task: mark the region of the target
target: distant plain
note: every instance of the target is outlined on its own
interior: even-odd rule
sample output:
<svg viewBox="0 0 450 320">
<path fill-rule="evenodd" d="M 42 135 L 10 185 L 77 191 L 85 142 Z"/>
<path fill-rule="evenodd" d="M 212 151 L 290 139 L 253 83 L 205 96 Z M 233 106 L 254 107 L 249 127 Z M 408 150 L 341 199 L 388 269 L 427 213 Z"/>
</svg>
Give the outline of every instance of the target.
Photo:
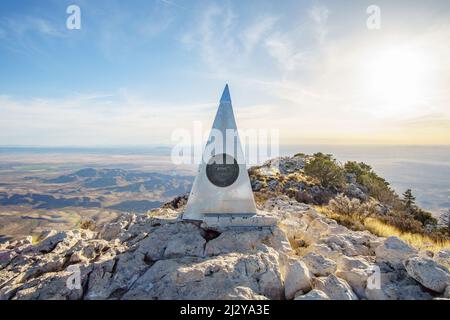
<svg viewBox="0 0 450 320">
<path fill-rule="evenodd" d="M 82 221 L 93 219 L 99 226 L 114 219 L 123 212 L 133 212 L 140 214 L 157 207 L 179 195 L 189 191 L 193 180 L 193 167 L 173 166 L 168 156 L 156 155 L 136 155 L 59 152 L 14 152 L 10 150 L 0 153 L 0 242 L 37 234 L 47 229 L 64 230 L 73 228 Z"/>
<path fill-rule="evenodd" d="M 82 220 L 91 219 L 100 225 L 112 220 L 124 212 L 133 212 L 140 214 L 157 207 L 179 195 L 189 192 L 196 172 L 196 165 L 174 165 L 170 159 L 170 147 L 134 148 L 11 148 L 0 148 L 0 242 L 37 234 L 47 229 L 64 230 L 76 227 Z M 280 156 L 291 155 L 299 152 L 308 153 L 320 152 L 333 154 L 340 161 L 362 161 L 372 166 L 376 172 L 386 179 L 399 194 L 410 188 L 416 196 L 419 205 L 437 215 L 450 208 L 450 146 L 350 146 L 328 145 L 303 145 L 301 146 L 280 146 Z"/>
</svg>

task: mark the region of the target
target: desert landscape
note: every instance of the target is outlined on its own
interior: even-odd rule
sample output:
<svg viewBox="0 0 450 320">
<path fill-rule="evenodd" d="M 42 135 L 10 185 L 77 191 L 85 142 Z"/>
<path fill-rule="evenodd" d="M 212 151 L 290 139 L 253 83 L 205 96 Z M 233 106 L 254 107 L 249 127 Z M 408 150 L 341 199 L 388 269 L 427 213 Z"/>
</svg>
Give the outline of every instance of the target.
<svg viewBox="0 0 450 320">
<path fill-rule="evenodd" d="M 0 160 L 0 241 L 13 240 L 36 234 L 48 229 L 67 230 L 75 227 L 84 221 L 92 221 L 101 225 L 116 219 L 121 213 L 128 212 L 140 214 L 160 206 L 176 196 L 187 193 L 190 189 L 193 179 L 193 170 L 187 167 L 173 166 L 167 156 L 138 156 L 94 154 L 70 154 L 60 152 L 56 154 L 46 153 L 2 154 Z"/>
</svg>

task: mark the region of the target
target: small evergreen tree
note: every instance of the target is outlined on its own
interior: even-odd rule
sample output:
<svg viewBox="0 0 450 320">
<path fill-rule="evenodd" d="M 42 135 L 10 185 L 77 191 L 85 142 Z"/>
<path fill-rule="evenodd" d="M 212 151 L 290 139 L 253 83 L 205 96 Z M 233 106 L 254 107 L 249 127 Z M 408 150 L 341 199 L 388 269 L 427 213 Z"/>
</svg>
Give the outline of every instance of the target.
<svg viewBox="0 0 450 320">
<path fill-rule="evenodd" d="M 415 203 L 416 198 L 414 196 L 411 189 L 407 189 L 403 194 L 403 202 L 406 210 L 410 213 L 414 210 L 416 206 Z"/>
</svg>

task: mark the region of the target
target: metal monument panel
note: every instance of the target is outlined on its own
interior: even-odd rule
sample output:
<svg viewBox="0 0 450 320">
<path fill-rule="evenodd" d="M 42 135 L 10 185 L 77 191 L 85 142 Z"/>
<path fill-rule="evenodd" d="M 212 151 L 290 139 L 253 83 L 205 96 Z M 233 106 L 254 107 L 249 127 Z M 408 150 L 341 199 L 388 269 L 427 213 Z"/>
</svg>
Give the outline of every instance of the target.
<svg viewBox="0 0 450 320">
<path fill-rule="evenodd" d="M 236 161 L 232 156 L 225 154 L 220 154 L 215 156 L 211 157 L 206 167 L 206 173 L 209 181 L 213 184 L 218 187 L 227 187 L 232 185 L 237 179 L 239 175 L 239 166 Z"/>
<path fill-rule="evenodd" d="M 183 219 L 194 220 L 205 220 L 205 216 L 237 216 L 241 217 L 245 216 L 252 217 L 256 215 L 256 209 L 245 160 L 236 125 L 228 84 L 224 89 L 209 138 L 206 145 L 202 161 L 199 165 L 198 172 L 191 191 L 186 209 L 183 215 Z"/>
</svg>

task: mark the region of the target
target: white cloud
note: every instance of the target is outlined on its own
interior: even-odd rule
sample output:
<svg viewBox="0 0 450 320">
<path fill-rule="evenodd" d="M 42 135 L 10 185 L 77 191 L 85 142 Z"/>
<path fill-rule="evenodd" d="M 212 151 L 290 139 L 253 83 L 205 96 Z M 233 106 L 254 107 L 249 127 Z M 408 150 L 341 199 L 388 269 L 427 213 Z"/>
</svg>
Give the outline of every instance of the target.
<svg viewBox="0 0 450 320">
<path fill-rule="evenodd" d="M 181 38 L 181 42 L 190 50 L 197 50 L 211 72 L 222 77 L 229 77 L 235 69 L 239 69 L 244 70 L 247 66 L 251 66 L 255 51 L 257 47 L 264 44 L 264 39 L 275 29 L 278 18 L 274 16 L 266 15 L 253 17 L 249 20 L 243 18 L 235 13 L 231 5 L 227 3 L 223 6 L 211 5 L 205 8 L 199 15 L 198 22 L 192 30 L 188 30 Z"/>
<path fill-rule="evenodd" d="M 40 55 L 44 53 L 41 51 L 39 41 L 41 41 L 43 37 L 48 38 L 65 38 L 64 29 L 58 28 L 55 22 L 47 19 L 30 16 L 20 16 L 10 17 L 6 16 L 0 18 L 0 39 L 3 39 L 0 43 L 0 48 L 6 49 L 15 53 L 29 56 L 38 54 Z"/>
<path fill-rule="evenodd" d="M 326 6 L 316 5 L 307 10 L 308 23 L 303 19 L 282 25 L 274 15 L 257 21 L 243 21 L 234 15 L 232 19 L 225 19 L 230 9 L 210 7 L 199 24 L 203 27 L 190 33 L 189 39 L 196 39 L 203 58 L 216 78 L 218 69 L 223 78 L 232 77 L 234 82 L 247 89 L 260 92 L 260 96 L 254 96 L 257 105 L 264 104 L 264 113 L 267 118 L 257 116 L 260 126 L 266 126 L 270 123 L 280 128 L 284 139 L 294 141 L 300 137 L 304 139 L 356 142 L 364 143 L 377 141 L 381 143 L 396 142 L 432 141 L 449 143 L 450 129 L 435 117 L 444 114 L 446 120 L 450 112 L 448 105 L 450 94 L 447 88 L 450 83 L 449 61 L 450 51 L 447 45 L 450 35 L 446 23 L 437 22 L 433 25 L 412 30 L 399 29 L 395 32 L 370 34 L 363 29 L 329 37 L 331 11 Z M 420 92 L 414 92 L 414 96 L 402 98 L 401 94 L 409 92 L 407 84 L 391 99 L 382 95 L 377 97 L 367 91 L 367 70 L 364 66 L 380 52 L 400 45 L 414 52 L 424 51 L 424 63 L 439 61 L 439 69 L 427 66 L 431 81 L 423 81 Z M 258 68 L 251 68 L 259 65 L 268 70 L 273 69 L 262 77 Z M 386 67 L 386 75 L 377 83 L 389 80 L 389 71 Z M 238 51 L 240 57 L 235 60 L 229 58 Z M 422 135 L 413 128 L 425 128 Z M 230 21 L 225 28 L 220 21 L 225 20 Z M 244 116 L 246 125 L 250 123 L 250 117 Z M 257 108 L 248 107 L 249 111 L 256 112 Z M 430 130 L 435 125 L 439 126 L 439 130 Z M 418 69 L 416 73 L 421 72 L 417 66 L 410 67 Z M 396 83 L 390 92 L 395 92 Z M 268 99 L 272 101 L 268 104 L 263 101 Z"/>
<path fill-rule="evenodd" d="M 171 6 L 181 9 L 185 10 L 189 10 L 187 8 L 173 1 L 165 0 L 158 0 L 165 4 Z"/>
<path fill-rule="evenodd" d="M 60 37 L 64 36 L 63 28 L 58 28 L 54 22 L 43 18 L 30 16 L 21 16 L 19 17 L 5 17 L 0 20 L 0 24 L 4 29 L 3 34 L 8 35 L 12 37 L 23 37 L 29 34 L 39 34 L 49 36 Z"/>
<path fill-rule="evenodd" d="M 274 27 L 279 18 L 276 17 L 269 16 L 267 17 L 258 18 L 256 22 L 250 25 L 243 31 L 241 35 L 241 39 L 244 49 L 244 54 L 247 56 L 253 53 L 253 51 L 257 45 L 261 43 L 264 38 Z"/>
<path fill-rule="evenodd" d="M 323 43 L 327 34 L 328 34 L 328 29 L 327 24 L 330 13 L 329 9 L 325 6 L 321 5 L 314 5 L 309 11 L 309 16 L 313 21 L 315 24 L 315 28 L 316 30 L 319 43 Z"/>
<path fill-rule="evenodd" d="M 278 65 L 282 67 L 282 71 L 287 72 L 292 71 L 296 69 L 300 66 L 306 64 L 307 53 L 299 48 L 298 45 L 292 37 L 288 34 L 277 33 L 273 33 L 266 39 L 265 44 L 268 51 L 271 56 L 277 61 Z"/>
<path fill-rule="evenodd" d="M 44 98 L 24 100 L 6 96 L 0 96 L 0 145 L 8 145 L 14 140 L 14 144 L 39 145 L 113 145 L 123 144 L 142 145 L 164 143 L 170 143 L 171 133 L 174 129 L 187 126 L 195 120 L 207 123 L 213 115 L 214 109 L 212 103 L 189 105 L 166 105 L 150 102 L 130 93 L 127 89 L 115 94 L 95 94 L 77 95 L 60 99 L 50 99 Z M 196 118 L 198 114 L 202 114 L 202 118 Z"/>
<path fill-rule="evenodd" d="M 412 29 L 395 29 L 383 28 L 386 32 L 370 33 L 363 28 L 356 30 L 338 29 L 344 32 L 330 34 L 330 23 L 336 11 L 322 5 L 315 5 L 298 15 L 298 19 L 283 20 L 279 16 L 268 14 L 240 16 L 227 1 L 223 6 L 210 5 L 194 14 L 191 30 L 182 30 L 181 43 L 189 50 L 200 58 L 202 67 L 196 70 L 199 81 L 207 81 L 212 78 L 230 82 L 247 101 L 236 101 L 238 122 L 244 127 L 278 127 L 285 142 L 298 142 L 307 140 L 359 142 L 377 141 L 381 143 L 386 141 L 409 142 L 420 139 L 420 131 L 427 133 L 423 139 L 433 140 L 433 136 L 449 143 L 450 129 L 445 123 L 450 117 L 449 100 L 450 72 L 450 34 L 447 21 L 435 21 L 432 25 L 416 26 Z M 202 120 L 209 127 L 216 108 L 216 102 L 172 106 L 147 99 L 126 88 L 112 94 L 82 94 L 62 99 L 36 99 L 23 101 L 10 97 L 0 97 L 0 124 L 2 128 L 0 144 L 7 143 L 12 137 L 29 144 L 39 138 L 61 144 L 95 143 L 100 144 L 167 142 L 172 129 L 187 126 L 194 120 Z M 386 103 L 384 97 L 369 96 L 365 87 L 367 71 L 364 67 L 380 50 L 402 44 L 414 51 L 424 51 L 428 60 L 436 63 L 438 67 L 430 69 L 432 82 L 423 83 L 427 88 L 420 99 L 398 99 L 393 103 Z M 116 15 L 120 8 L 114 7 L 105 14 L 105 19 L 116 17 L 108 23 L 101 23 L 99 42 L 104 51 L 119 56 L 116 50 L 133 50 L 144 33 L 148 35 L 145 41 L 169 28 L 174 20 L 170 12 L 151 24 L 139 19 L 132 25 L 131 30 L 138 30 L 139 37 L 133 37 L 121 29 L 121 25 L 129 20 L 127 16 Z M 30 20 L 25 26 L 18 26 L 16 32 L 26 34 L 32 25 L 39 33 L 49 36 L 58 36 L 50 22 Z M 6 30 L 4 20 L 0 25 L 0 36 L 8 37 L 11 25 Z"/>
</svg>

